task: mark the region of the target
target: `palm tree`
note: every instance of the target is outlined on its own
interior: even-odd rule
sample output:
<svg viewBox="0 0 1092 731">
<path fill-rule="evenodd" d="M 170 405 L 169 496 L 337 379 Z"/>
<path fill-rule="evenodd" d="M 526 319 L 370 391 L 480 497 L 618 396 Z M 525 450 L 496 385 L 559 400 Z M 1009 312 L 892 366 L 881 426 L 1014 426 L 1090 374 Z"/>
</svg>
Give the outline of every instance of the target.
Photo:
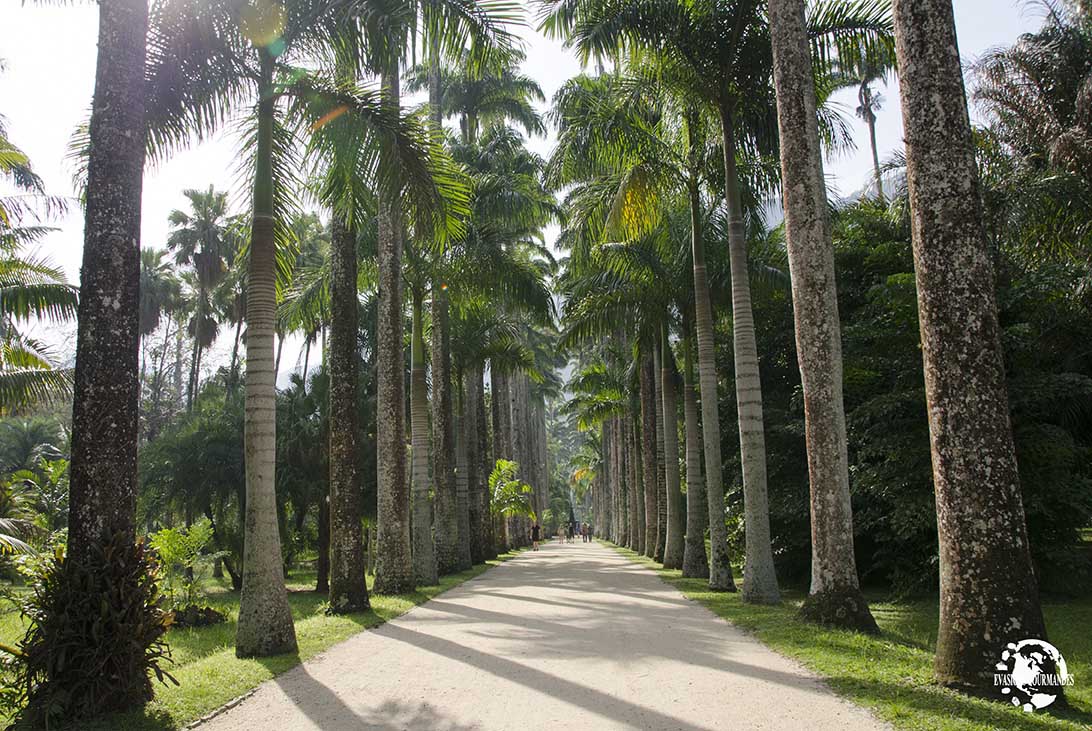
<svg viewBox="0 0 1092 731">
<path fill-rule="evenodd" d="M 894 21 L 906 142 L 913 244 L 936 501 L 940 564 L 940 621 L 934 669 L 938 683 L 987 693 L 999 647 L 1022 638 L 1045 638 L 1045 628 L 1031 559 L 1010 421 L 995 296 L 993 266 L 984 234 L 978 175 L 951 0 L 895 0 Z"/>
<path fill-rule="evenodd" d="M 676 0 L 589 0 L 574 5 L 547 0 L 545 7 L 560 7 L 543 21 L 542 28 L 553 35 L 567 34 L 567 43 L 577 47 L 584 58 L 609 56 L 621 50 L 637 48 L 652 54 L 661 76 L 712 107 L 720 118 L 731 273 L 736 400 L 739 423 L 747 535 L 744 587 L 745 600 L 758 603 L 777 603 L 779 594 L 770 545 L 766 485 L 766 463 L 759 366 L 750 294 L 744 214 L 738 155 L 766 156 L 775 150 L 773 92 L 770 83 L 771 50 L 762 4 L 751 0 L 680 2 Z M 697 334 L 709 503 L 713 512 L 721 486 L 715 364 L 713 360 L 712 313 L 703 251 L 694 251 L 694 266 Z M 865 35 L 882 30 L 882 2 L 863 3 L 834 0 L 813 5 L 808 30 L 810 40 L 822 49 L 854 32 Z M 719 590 L 731 590 L 730 568 L 714 555 L 709 585 Z M 719 517 L 709 527 L 719 533 Z"/>
<path fill-rule="evenodd" d="M 167 249 L 173 252 L 177 265 L 187 264 L 192 267 L 194 296 L 191 305 L 192 312 L 189 327 L 189 335 L 195 340 L 186 399 L 187 410 L 192 408 L 193 398 L 197 391 L 203 352 L 210 347 L 218 334 L 219 326 L 211 296 L 226 274 L 226 264 L 233 259 L 232 240 L 227 234 L 227 193 L 218 192 L 210 185 L 207 191 L 189 189 L 182 191 L 189 203 L 190 213 L 175 208 L 168 216 L 172 229 L 167 242 Z"/>
<path fill-rule="evenodd" d="M 346 33 L 359 34 L 360 22 L 385 23 L 382 13 L 352 13 L 338 0 L 294 0 L 286 5 L 249 6 L 240 17 L 232 0 L 183 2 L 156 20 L 162 25 L 153 36 L 154 61 L 148 73 L 155 113 L 151 128 L 153 142 L 167 149 L 194 136 L 212 133 L 237 108 L 256 102 L 244 150 L 254 161 L 252 171 L 253 206 L 247 277 L 246 443 L 247 491 L 247 534 L 236 648 L 239 656 L 267 655 L 294 650 L 296 644 L 281 565 L 275 494 L 275 393 L 274 346 L 278 260 L 283 268 L 290 253 L 289 214 L 292 208 L 295 139 L 316 129 L 340 113 L 375 135 L 383 152 L 379 174 L 373 165 L 368 172 L 388 199 L 398 189 L 423 211 L 446 209 L 446 201 L 459 186 L 435 162 L 441 154 L 418 122 L 402 117 L 398 104 L 387 103 L 384 92 L 357 86 L 327 73 L 328 63 L 315 71 L 301 72 L 300 65 L 324 49 L 384 48 L 388 40 L 377 33 L 368 34 L 368 44 L 344 43 Z M 355 69 L 363 68 L 363 58 L 349 54 Z M 300 126 L 297 130 L 287 126 L 286 119 Z"/>
<path fill-rule="evenodd" d="M 802 614 L 817 622 L 877 633 L 878 629 L 859 587 L 853 547 L 853 530 L 842 384 L 842 359 L 833 245 L 831 240 L 812 65 L 803 0 L 770 0 L 769 7 L 778 108 L 787 244 L 792 282 L 797 350 L 804 395 L 805 426 L 811 495 L 812 555 L 812 584 Z"/>
<path fill-rule="evenodd" d="M 139 266 L 140 214 L 145 148 L 145 65 L 148 18 L 147 0 L 103 0 L 99 5 L 99 34 L 95 91 L 88 134 L 91 142 L 89 152 L 72 419 L 70 505 L 66 562 L 86 567 L 95 576 L 116 572 L 119 568 L 95 563 L 107 544 L 131 546 L 135 538 L 139 379 Z M 129 654 L 112 665 L 121 675 L 110 685 L 117 693 L 81 699 L 87 712 L 143 705 L 152 696 L 144 659 L 146 648 L 128 636 L 95 638 Z M 132 597 L 118 597 L 111 582 L 101 581 L 102 601 L 108 607 Z M 113 560 L 135 559 L 137 552 L 120 551 Z M 115 632 L 124 626 L 107 624 L 104 632 Z"/>
</svg>

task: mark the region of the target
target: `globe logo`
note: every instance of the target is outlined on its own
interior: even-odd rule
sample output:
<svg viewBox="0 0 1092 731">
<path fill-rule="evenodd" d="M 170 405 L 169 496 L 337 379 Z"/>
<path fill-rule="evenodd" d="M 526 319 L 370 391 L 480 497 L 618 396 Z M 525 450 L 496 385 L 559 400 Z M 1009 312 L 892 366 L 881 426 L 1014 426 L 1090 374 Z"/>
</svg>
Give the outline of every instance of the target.
<svg viewBox="0 0 1092 731">
<path fill-rule="evenodd" d="M 1008 643 L 995 667 L 998 672 L 994 674 L 994 685 L 1000 687 L 1001 692 L 1014 705 L 1029 713 L 1049 706 L 1054 703 L 1064 686 L 1073 684 L 1073 677 L 1068 673 L 1065 661 L 1059 650 L 1046 641 L 1038 639 L 1027 639 L 1014 643 Z"/>
</svg>

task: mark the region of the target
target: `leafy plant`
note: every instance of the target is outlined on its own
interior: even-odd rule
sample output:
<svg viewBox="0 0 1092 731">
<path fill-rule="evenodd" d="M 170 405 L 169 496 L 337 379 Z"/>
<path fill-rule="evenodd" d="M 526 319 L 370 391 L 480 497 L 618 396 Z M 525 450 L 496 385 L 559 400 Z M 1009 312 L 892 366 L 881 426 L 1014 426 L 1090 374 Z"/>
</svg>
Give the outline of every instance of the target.
<svg viewBox="0 0 1092 731">
<path fill-rule="evenodd" d="M 16 721 L 34 727 L 54 725 L 143 704 L 152 698 L 152 674 L 162 683 L 177 682 L 161 665 L 170 659 L 170 650 L 162 639 L 170 624 L 169 616 L 162 610 L 156 557 L 142 541 L 135 543 L 122 532 L 110 540 L 92 547 L 90 554 L 79 561 L 58 551 L 36 580 L 32 597 L 21 608 L 30 623 L 26 634 L 14 651 L 14 683 L 20 708 Z"/>
<path fill-rule="evenodd" d="M 535 521 L 536 515 L 530 503 L 530 495 L 533 491 L 532 487 L 518 478 L 519 465 L 514 461 L 499 459 L 489 478 L 489 489 L 492 494 L 491 509 L 494 516 L 517 517 L 525 517 Z"/>
<path fill-rule="evenodd" d="M 207 554 L 202 553 L 213 538 L 213 528 L 210 520 L 204 519 L 188 527 L 166 528 L 151 535 L 149 541 L 159 558 L 164 571 L 164 586 L 168 603 L 174 611 L 202 604 L 204 599 L 202 582 L 211 563 L 218 557 L 222 558 L 227 553 Z"/>
</svg>

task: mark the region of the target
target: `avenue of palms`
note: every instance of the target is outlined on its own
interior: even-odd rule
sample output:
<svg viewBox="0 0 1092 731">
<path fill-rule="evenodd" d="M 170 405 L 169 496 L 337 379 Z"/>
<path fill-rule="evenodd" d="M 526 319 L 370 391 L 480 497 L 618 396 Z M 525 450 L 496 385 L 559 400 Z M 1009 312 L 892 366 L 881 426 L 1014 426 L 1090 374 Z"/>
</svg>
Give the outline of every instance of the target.
<svg viewBox="0 0 1092 731">
<path fill-rule="evenodd" d="M 271 676 L 542 541 L 576 531 L 663 570 L 666 579 L 775 647 L 830 676 L 812 647 L 842 636 L 841 659 L 932 693 L 903 718 L 886 688 L 869 701 L 855 680 L 830 685 L 901 728 L 928 727 L 937 697 L 959 710 L 964 698 L 1001 700 L 996 712 L 952 710 L 953 728 L 1017 728 L 1020 703 L 997 690 L 1000 654 L 1013 643 L 1074 636 L 1070 618 L 1085 610 L 1092 572 L 1092 357 L 1087 350 L 1092 207 L 1092 10 L 1081 0 L 1046 2 L 1038 30 L 965 66 L 948 0 L 432 0 L 99 0 L 98 58 L 90 117 L 67 142 L 82 199 L 55 197 L 0 121 L 0 572 L 12 585 L 0 615 L 0 720 L 31 727 L 97 720 L 121 725 L 187 691 L 193 648 L 212 640 Z M 162 241 L 141 240 L 142 184 L 148 168 L 225 132 L 236 143 L 238 178 L 182 191 Z M 550 96 L 527 70 L 530 29 L 558 43 L 583 66 Z M 41 247 L 67 210 L 82 210 L 84 246 L 78 287 Z M 911 679 L 858 652 L 888 642 L 928 653 L 931 667 Z M 824 167 L 850 153 L 867 158 L 868 185 L 848 200 L 836 193 Z M 1060 729 L 1092 718 L 1092 696 L 1049 682 Z M 899 94 L 904 149 L 881 160 L 876 115 Z M 894 627 L 899 613 L 927 613 L 932 635 L 915 645 Z M 165 713 L 178 726 L 226 701 L 207 698 Z M 75 357 L 63 358 L 42 331 L 73 325 Z M 543 623 L 521 627 L 520 642 L 535 642 Z M 591 575 L 562 589 L 595 592 Z"/>
</svg>

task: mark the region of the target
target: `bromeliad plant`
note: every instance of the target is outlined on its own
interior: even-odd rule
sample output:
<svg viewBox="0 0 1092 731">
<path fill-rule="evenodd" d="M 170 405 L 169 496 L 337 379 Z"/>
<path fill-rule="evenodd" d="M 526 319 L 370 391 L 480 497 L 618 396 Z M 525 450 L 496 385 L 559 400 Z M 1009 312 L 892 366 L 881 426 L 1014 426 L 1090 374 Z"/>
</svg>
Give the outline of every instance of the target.
<svg viewBox="0 0 1092 731">
<path fill-rule="evenodd" d="M 93 545 L 89 556 L 80 563 L 58 551 L 45 566 L 34 585 L 34 594 L 22 607 L 30 623 L 10 662 L 20 710 L 15 723 L 33 728 L 53 726 L 143 704 L 152 698 L 152 676 L 164 683 L 177 682 L 162 666 L 170 660 L 170 652 L 163 638 L 171 623 L 171 615 L 163 610 L 156 556 L 143 541 L 135 543 L 122 531 L 114 539 Z"/>
</svg>

